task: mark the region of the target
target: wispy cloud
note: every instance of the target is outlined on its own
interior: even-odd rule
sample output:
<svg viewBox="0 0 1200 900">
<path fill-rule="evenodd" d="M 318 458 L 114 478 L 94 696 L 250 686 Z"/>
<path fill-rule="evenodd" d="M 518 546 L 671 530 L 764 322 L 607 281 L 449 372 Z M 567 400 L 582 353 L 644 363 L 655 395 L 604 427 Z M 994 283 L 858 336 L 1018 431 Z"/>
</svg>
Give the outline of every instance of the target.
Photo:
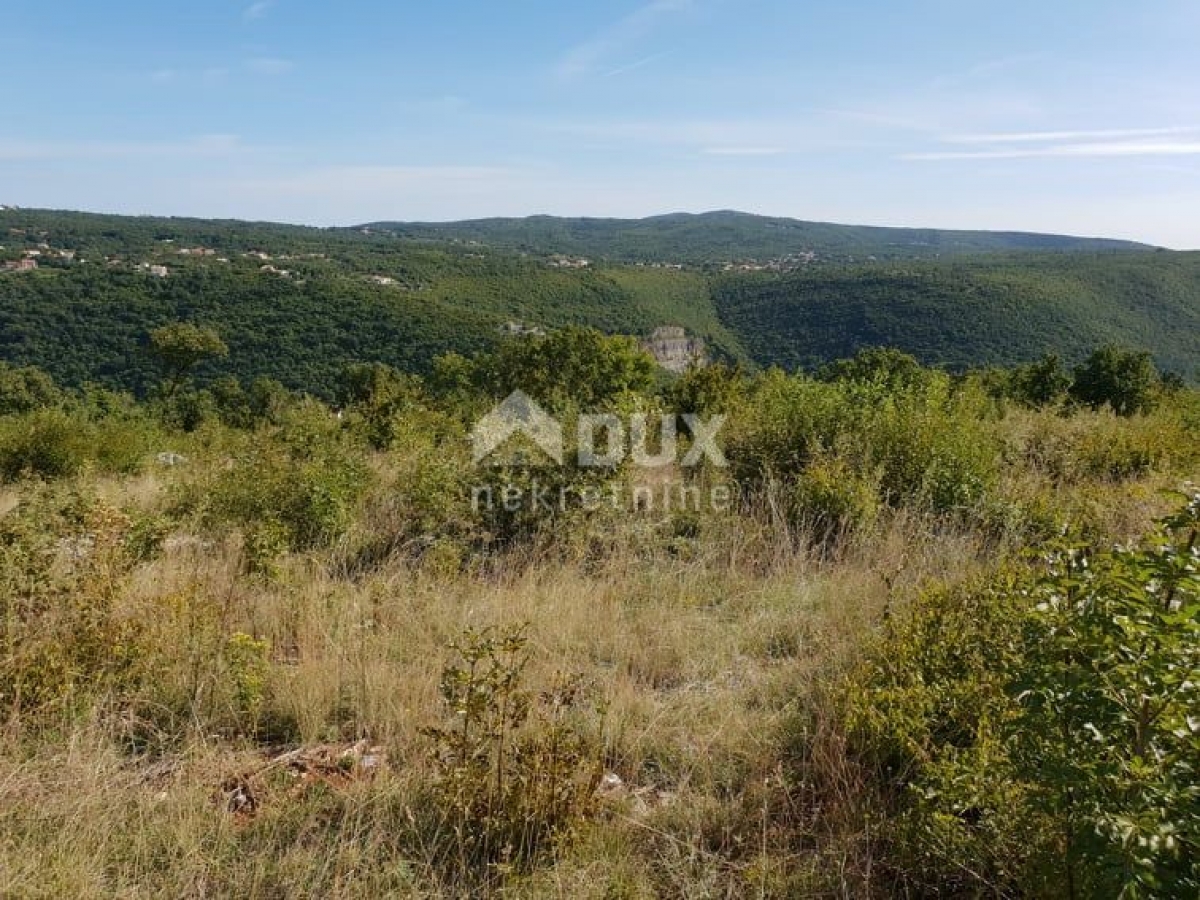
<svg viewBox="0 0 1200 900">
<path fill-rule="evenodd" d="M 1001 132 L 947 135 L 939 139 L 944 148 L 904 154 L 901 159 L 914 161 L 991 160 L 1015 159 L 1189 156 L 1200 154 L 1200 126 L 1175 126 L 1171 127 L 1079 130 L 1056 130 L 1021 132 Z"/>
<path fill-rule="evenodd" d="M 1159 137 L 1199 133 L 1200 128 L 1194 126 L 1182 127 L 1062 131 L 1018 132 L 1005 133 L 952 135 L 941 138 L 945 143 L 966 144 L 1040 143 L 1044 142 L 1104 140 Z"/>
<path fill-rule="evenodd" d="M 290 60 L 274 57 L 257 57 L 247 61 L 246 66 L 250 71 L 256 74 L 270 76 L 277 76 L 285 74 L 294 68 L 294 64 Z"/>
<path fill-rule="evenodd" d="M 456 187 L 467 190 L 476 190 L 492 181 L 511 177 L 516 171 L 507 167 L 485 166 L 362 165 L 358 166 L 330 166 L 246 182 L 247 187 L 285 192 L 323 194 L 335 191 L 391 191 L 427 187 L 433 182 L 445 187 Z"/>
<path fill-rule="evenodd" d="M 702 150 L 703 154 L 711 156 L 740 157 L 765 157 L 782 155 L 788 152 L 784 147 L 768 147 L 736 146 L 720 147 L 706 147 Z"/>
<path fill-rule="evenodd" d="M 686 11 L 694 6 L 695 0 L 652 0 L 637 10 L 616 22 L 596 35 L 566 52 L 560 61 L 557 70 L 561 77 L 574 78 L 594 71 L 606 62 L 650 35 L 671 15 Z M 648 64 L 654 59 L 649 56 L 646 60 L 633 64 L 633 68 Z M 619 67 L 611 70 L 609 74 L 619 74 L 623 70 Z"/>
<path fill-rule="evenodd" d="M 260 0 L 260 2 L 254 2 L 243 10 L 243 19 L 249 21 L 262 19 L 266 16 L 274 4 L 272 0 Z"/>
<path fill-rule="evenodd" d="M 645 57 L 625 65 L 619 66 L 604 73 L 604 77 L 609 78 L 618 76 L 643 68 L 671 55 L 671 51 L 662 51 Z"/>
<path fill-rule="evenodd" d="M 941 151 L 904 154 L 901 159 L 915 161 L 985 160 L 1043 158 L 1092 158 L 1115 157 L 1182 156 L 1200 155 L 1200 141 L 1117 141 L 1111 142 L 1077 143 L 1056 144 L 1040 147 L 1018 147 L 973 151 Z"/>
<path fill-rule="evenodd" d="M 210 134 L 188 139 L 161 141 L 68 141 L 0 140 L 0 161 L 42 161 L 50 159 L 80 159 L 175 158 L 222 158 L 240 154 L 248 151 L 235 134 Z"/>
<path fill-rule="evenodd" d="M 539 123 L 539 127 L 553 134 L 565 135 L 594 147 L 638 147 L 645 150 L 679 154 L 734 157 L 768 156 L 841 150 L 863 144 L 862 136 L 816 117 L 769 116 L 699 119 L 662 117 L 658 119 L 627 120 L 556 121 Z"/>
</svg>

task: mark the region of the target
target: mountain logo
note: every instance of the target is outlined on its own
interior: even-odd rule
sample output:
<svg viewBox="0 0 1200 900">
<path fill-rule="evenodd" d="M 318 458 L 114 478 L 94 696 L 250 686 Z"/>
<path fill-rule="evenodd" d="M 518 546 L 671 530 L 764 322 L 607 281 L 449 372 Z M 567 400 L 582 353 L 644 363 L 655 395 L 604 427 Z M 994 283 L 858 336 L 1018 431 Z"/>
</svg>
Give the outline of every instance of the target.
<svg viewBox="0 0 1200 900">
<path fill-rule="evenodd" d="M 498 453 L 504 445 L 519 435 L 556 464 L 562 465 L 564 457 L 563 429 L 560 423 L 544 410 L 528 395 L 518 389 L 476 422 L 471 434 L 474 463 L 479 465 L 490 459 L 493 465 L 512 463 L 514 459 L 502 459 Z M 522 456 L 515 461 L 527 465 L 531 462 Z"/>
</svg>

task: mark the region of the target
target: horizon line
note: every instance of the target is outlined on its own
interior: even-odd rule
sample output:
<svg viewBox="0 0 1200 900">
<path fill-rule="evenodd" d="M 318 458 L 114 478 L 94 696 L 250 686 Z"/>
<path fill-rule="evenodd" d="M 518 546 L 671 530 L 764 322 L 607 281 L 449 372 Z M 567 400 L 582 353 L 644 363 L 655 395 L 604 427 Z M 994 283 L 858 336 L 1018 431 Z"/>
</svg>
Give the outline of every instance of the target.
<svg viewBox="0 0 1200 900">
<path fill-rule="evenodd" d="M 375 219 L 344 224 L 324 224 L 231 216 L 210 216 L 191 214 L 144 212 L 117 212 L 106 210 L 28 206 L 0 203 L 0 212 L 19 211 L 50 213 L 66 213 L 123 218 L 158 219 L 174 219 L 278 226 L 328 231 L 339 230 L 358 230 L 378 225 L 437 226 L 502 221 L 525 221 L 536 219 L 576 220 L 637 223 L 673 217 L 698 217 L 721 215 L 737 215 L 755 218 L 781 220 L 809 225 L 903 231 L 930 231 L 965 234 L 1016 235 L 1065 238 L 1082 241 L 1093 241 L 1135 245 L 1149 249 L 1176 252 L 1200 252 L 1200 248 L 1173 247 L 1141 239 L 1006 227 L 949 227 L 925 225 L 899 225 L 798 218 L 794 216 L 755 212 L 729 207 L 708 209 L 697 211 L 677 210 L 640 216 L 565 215 L 550 213 L 531 213 L 520 215 L 493 215 L 440 219 Z"/>
</svg>

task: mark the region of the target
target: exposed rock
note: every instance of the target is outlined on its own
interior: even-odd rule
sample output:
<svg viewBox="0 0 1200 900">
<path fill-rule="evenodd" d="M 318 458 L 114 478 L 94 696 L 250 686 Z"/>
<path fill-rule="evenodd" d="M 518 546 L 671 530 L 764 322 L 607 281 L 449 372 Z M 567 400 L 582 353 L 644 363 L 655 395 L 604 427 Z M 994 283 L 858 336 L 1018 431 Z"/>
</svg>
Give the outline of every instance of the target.
<svg viewBox="0 0 1200 900">
<path fill-rule="evenodd" d="M 681 373 L 694 365 L 704 366 L 707 362 L 707 354 L 704 342 L 699 338 L 689 336 L 684 328 L 675 326 L 664 326 L 656 329 L 648 339 L 643 341 L 642 345 L 663 368 L 674 373 Z"/>
</svg>

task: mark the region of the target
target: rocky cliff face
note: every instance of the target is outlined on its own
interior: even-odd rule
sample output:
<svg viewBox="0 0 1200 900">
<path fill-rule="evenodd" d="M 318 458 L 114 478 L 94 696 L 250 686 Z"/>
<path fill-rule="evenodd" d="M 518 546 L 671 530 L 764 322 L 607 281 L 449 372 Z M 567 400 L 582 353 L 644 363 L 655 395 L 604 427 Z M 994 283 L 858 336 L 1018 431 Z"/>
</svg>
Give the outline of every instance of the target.
<svg viewBox="0 0 1200 900">
<path fill-rule="evenodd" d="M 707 361 L 706 347 L 701 339 L 689 336 L 683 327 L 665 326 L 656 329 L 649 339 L 643 341 L 642 345 L 656 360 L 662 367 L 674 373 L 682 373 L 693 365 L 704 365 Z"/>
</svg>

